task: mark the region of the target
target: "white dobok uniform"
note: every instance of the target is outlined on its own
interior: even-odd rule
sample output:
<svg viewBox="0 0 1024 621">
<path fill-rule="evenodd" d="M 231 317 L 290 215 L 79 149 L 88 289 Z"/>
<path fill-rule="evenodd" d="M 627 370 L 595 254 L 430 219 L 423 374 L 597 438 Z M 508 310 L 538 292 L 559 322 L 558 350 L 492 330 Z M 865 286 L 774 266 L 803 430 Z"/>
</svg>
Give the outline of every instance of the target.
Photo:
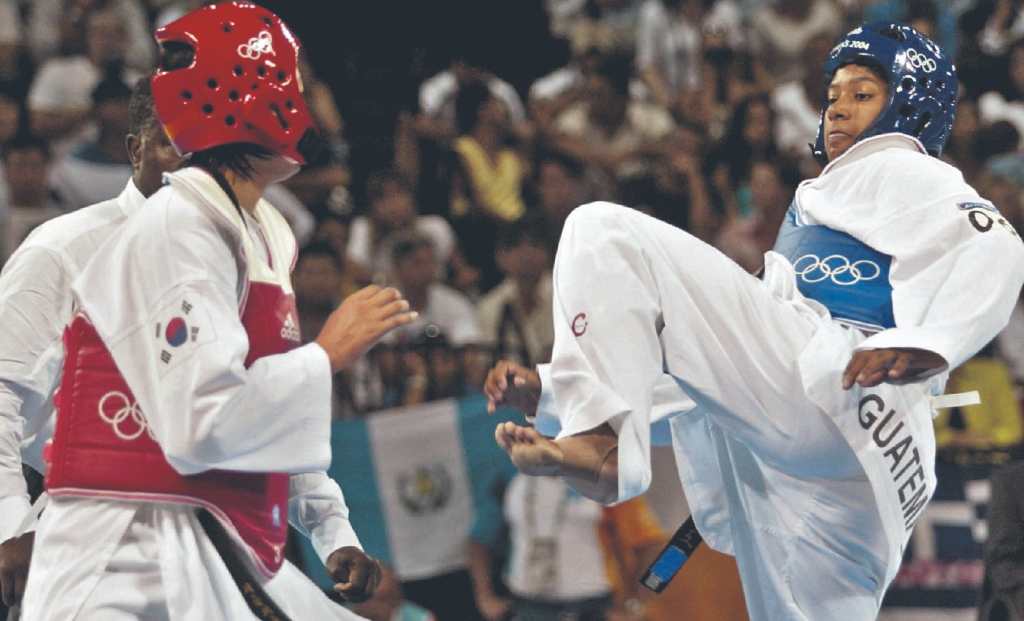
<svg viewBox="0 0 1024 621">
<path fill-rule="evenodd" d="M 555 260 L 555 344 L 550 368 L 540 368 L 544 390 L 537 428 L 570 436 L 609 422 L 619 435 L 619 500 L 636 496 L 649 486 L 651 432 L 671 434 L 681 480 L 698 529 L 712 548 L 736 557 L 752 621 L 875 619 L 885 590 L 896 575 L 913 524 L 935 489 L 932 395 L 941 394 L 948 372 L 906 383 L 842 390 L 841 376 L 855 350 L 904 347 L 937 351 L 954 369 L 994 337 L 1005 324 L 1024 280 L 1024 244 L 989 202 L 977 195 L 956 169 L 926 154 L 918 141 L 898 133 L 861 140 L 797 190 L 783 233 L 807 226 L 828 243 L 798 248 L 791 259 L 776 251 L 766 253 L 763 280 L 750 275 L 718 251 L 682 231 L 633 210 L 607 203 L 592 203 L 574 210 L 566 224 Z M 824 283 L 837 298 L 809 299 L 800 291 Z M 877 298 L 846 294 L 870 281 Z"/>
<path fill-rule="evenodd" d="M 61 333 L 78 308 L 88 312 L 144 409 L 149 431 L 177 452 L 166 456 L 180 473 L 193 473 L 212 468 L 290 472 L 289 522 L 310 538 L 322 561 L 338 547 L 359 546 L 340 487 L 324 473 L 330 457 L 329 398 L 331 374 L 326 354 L 316 344 L 260 360 L 244 370 L 247 339 L 239 320 L 240 262 L 197 203 L 241 217 L 211 177 L 193 168 L 166 175 L 167 186 L 146 202 L 131 182 L 119 197 L 47 223 L 34 232 L 7 264 L 0 282 L 0 458 L 5 536 L 10 536 L 28 510 L 17 452 L 19 443 L 35 448 L 24 455 L 28 464 L 41 469 L 38 449 L 52 433 L 52 392 L 59 382 L 63 356 Z M 38 525 L 31 570 L 23 605 L 22 619 L 245 619 L 253 616 L 198 521 L 193 507 L 77 498 L 51 498 Z M 150 319 L 165 310 L 160 302 L 185 291 L 203 300 L 203 321 L 211 339 L 178 357 L 184 362 L 163 370 L 146 362 L 159 361 L 159 345 L 148 330 Z M 276 603 L 293 618 L 360 619 L 332 601 L 288 562 L 263 586 Z M 286 224 L 268 203 L 260 201 L 257 219 L 246 216 L 245 231 L 252 237 L 257 261 L 267 262 L 269 231 L 295 245 Z M 182 415 L 181 406 L 192 401 L 192 418 Z"/>
</svg>

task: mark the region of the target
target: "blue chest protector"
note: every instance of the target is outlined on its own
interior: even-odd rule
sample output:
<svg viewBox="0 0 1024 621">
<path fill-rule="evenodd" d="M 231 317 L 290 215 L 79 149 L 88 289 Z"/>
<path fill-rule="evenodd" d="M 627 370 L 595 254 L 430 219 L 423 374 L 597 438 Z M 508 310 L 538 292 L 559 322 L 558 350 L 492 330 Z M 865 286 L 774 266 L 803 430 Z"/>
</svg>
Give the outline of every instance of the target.
<svg viewBox="0 0 1024 621">
<path fill-rule="evenodd" d="M 804 225 L 797 222 L 795 205 L 791 204 L 773 249 L 787 258 L 793 264 L 799 290 L 805 297 L 816 300 L 828 308 L 833 318 L 854 325 L 875 330 L 895 327 L 892 305 L 892 289 L 889 279 L 892 257 L 875 250 L 850 235 L 819 225 Z"/>
</svg>

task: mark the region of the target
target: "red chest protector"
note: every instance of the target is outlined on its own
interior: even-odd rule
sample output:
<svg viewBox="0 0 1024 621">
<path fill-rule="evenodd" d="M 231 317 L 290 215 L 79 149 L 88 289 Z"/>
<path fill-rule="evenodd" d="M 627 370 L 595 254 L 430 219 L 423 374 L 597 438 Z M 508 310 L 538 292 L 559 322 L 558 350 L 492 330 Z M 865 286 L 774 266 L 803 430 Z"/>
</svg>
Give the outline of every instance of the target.
<svg viewBox="0 0 1024 621">
<path fill-rule="evenodd" d="M 51 495 L 178 503 L 202 507 L 210 511 L 246 546 L 255 565 L 267 577 L 276 573 L 282 564 L 288 524 L 289 475 L 285 473 L 254 473 L 213 470 L 183 477 L 169 465 L 159 445 L 151 437 L 143 413 L 90 320 L 79 314 L 64 332 L 65 359 L 60 388 L 55 400 L 58 415 L 53 441 L 48 453 L 47 489 Z M 245 367 L 264 356 L 286 352 L 299 344 L 294 296 L 278 283 L 250 281 L 241 317 L 250 345 Z"/>
</svg>

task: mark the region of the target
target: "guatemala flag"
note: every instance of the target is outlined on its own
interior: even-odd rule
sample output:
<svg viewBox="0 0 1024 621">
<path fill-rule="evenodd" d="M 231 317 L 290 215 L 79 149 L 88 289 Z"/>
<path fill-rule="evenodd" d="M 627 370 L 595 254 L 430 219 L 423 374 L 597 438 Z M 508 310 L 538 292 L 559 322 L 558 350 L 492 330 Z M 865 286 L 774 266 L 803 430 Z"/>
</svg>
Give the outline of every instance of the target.
<svg viewBox="0 0 1024 621">
<path fill-rule="evenodd" d="M 334 422 L 332 429 L 333 462 L 327 473 L 342 487 L 350 513 L 350 519 L 367 553 L 391 566 L 402 581 L 428 578 L 466 567 L 466 545 L 476 511 L 495 492 L 495 481 L 507 481 L 515 468 L 493 437 L 498 422 L 522 419 L 509 409 L 488 416 L 485 397 L 475 396 L 460 400 L 444 400 L 411 407 L 377 412 L 364 419 Z M 309 543 L 304 541 L 304 558 L 307 574 L 325 588 L 332 586 L 322 565 Z"/>
</svg>

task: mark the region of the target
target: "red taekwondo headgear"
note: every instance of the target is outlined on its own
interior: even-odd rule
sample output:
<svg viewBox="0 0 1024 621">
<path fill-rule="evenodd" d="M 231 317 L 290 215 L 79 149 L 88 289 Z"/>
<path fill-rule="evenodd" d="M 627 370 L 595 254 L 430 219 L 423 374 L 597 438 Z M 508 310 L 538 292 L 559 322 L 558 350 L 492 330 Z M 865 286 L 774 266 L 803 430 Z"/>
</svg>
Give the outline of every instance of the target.
<svg viewBox="0 0 1024 621">
<path fill-rule="evenodd" d="M 254 4 L 239 2 L 226 2 L 200 8 L 157 30 L 154 36 L 159 45 L 180 44 L 192 49 L 194 56 L 191 64 L 180 68 L 159 67 L 151 81 L 157 115 L 176 149 L 183 155 L 231 143 L 253 143 L 300 164 L 308 163 L 319 143 L 312 119 L 303 97 L 298 61 L 301 44 L 279 17 L 270 11 Z"/>
</svg>

